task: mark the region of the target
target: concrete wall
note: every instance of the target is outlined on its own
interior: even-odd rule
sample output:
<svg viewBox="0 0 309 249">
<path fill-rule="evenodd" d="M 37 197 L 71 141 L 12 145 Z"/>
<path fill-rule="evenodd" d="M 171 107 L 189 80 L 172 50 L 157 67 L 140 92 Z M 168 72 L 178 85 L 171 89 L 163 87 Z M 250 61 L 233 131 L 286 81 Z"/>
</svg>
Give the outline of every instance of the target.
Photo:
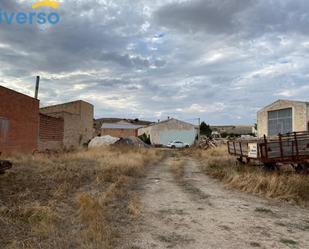
<svg viewBox="0 0 309 249">
<path fill-rule="evenodd" d="M 260 137 L 264 136 L 264 133 L 267 137 L 268 135 L 268 112 L 271 111 L 289 108 L 292 108 L 293 122 L 293 131 L 295 132 L 300 131 L 304 131 L 308 129 L 308 104 L 305 102 L 292 101 L 284 100 L 278 100 L 272 104 L 262 109 L 257 113 L 258 135 Z"/>
<path fill-rule="evenodd" d="M 133 136 L 137 136 L 137 129 L 116 129 L 106 128 L 102 128 L 101 131 L 101 136 L 108 135 L 115 137 L 122 138 Z"/>
<path fill-rule="evenodd" d="M 196 130 L 194 126 L 188 123 L 183 122 L 175 119 L 170 119 L 170 120 L 155 124 L 138 130 L 138 134 L 139 136 L 145 133 L 148 136 L 150 136 L 151 143 L 155 145 L 167 145 L 170 141 L 178 140 L 187 143 L 191 145 L 194 144 L 196 136 Z"/>
<path fill-rule="evenodd" d="M 39 113 L 39 100 L 30 97 L 0 86 L 0 118 L 8 120 L 8 130 L 7 134 L 2 134 L 0 126 L 0 150 L 3 154 L 18 153 L 30 153 L 37 149 L 38 143 L 38 135 Z"/>
<path fill-rule="evenodd" d="M 86 143 L 93 138 L 94 129 L 93 128 L 93 122 L 94 110 L 93 105 L 83 101 L 76 101 L 59 105 L 42 108 L 40 110 L 41 113 L 46 114 L 50 116 L 59 117 L 63 118 L 64 122 L 64 148 L 66 149 L 77 148 L 81 146 Z"/>
<path fill-rule="evenodd" d="M 39 131 L 39 144 L 38 149 L 39 151 L 52 150 L 61 150 L 63 149 L 64 129 L 64 121 L 62 118 L 58 118 L 49 116 L 42 114 L 40 114 Z"/>
</svg>

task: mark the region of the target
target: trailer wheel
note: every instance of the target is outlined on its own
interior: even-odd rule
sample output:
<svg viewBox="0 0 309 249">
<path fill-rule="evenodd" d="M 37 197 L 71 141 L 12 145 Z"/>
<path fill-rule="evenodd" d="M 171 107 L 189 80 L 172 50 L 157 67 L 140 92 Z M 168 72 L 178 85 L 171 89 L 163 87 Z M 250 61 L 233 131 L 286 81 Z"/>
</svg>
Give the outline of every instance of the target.
<svg viewBox="0 0 309 249">
<path fill-rule="evenodd" d="M 242 157 L 238 157 L 237 160 L 240 164 L 245 164 L 245 162 L 244 162 Z"/>
<path fill-rule="evenodd" d="M 274 171 L 276 168 L 276 163 L 266 163 L 263 165 L 263 169 L 270 171 Z"/>
<path fill-rule="evenodd" d="M 295 171 L 298 173 L 308 172 L 309 170 L 309 163 L 307 162 L 303 163 L 299 163 L 295 166 L 297 167 L 294 167 Z"/>
</svg>

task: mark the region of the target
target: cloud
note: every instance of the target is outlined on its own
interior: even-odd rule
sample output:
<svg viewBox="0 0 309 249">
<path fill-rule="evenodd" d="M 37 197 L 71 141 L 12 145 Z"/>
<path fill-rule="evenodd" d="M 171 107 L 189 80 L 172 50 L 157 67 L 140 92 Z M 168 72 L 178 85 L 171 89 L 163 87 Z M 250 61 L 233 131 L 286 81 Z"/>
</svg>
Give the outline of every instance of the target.
<svg viewBox="0 0 309 249">
<path fill-rule="evenodd" d="M 210 113 L 213 113 L 220 112 L 224 111 L 225 107 L 224 103 L 213 103 L 210 105 L 202 106 L 198 104 L 193 104 L 190 106 L 185 108 L 181 108 L 177 109 L 177 111 L 192 114 Z"/>
<path fill-rule="evenodd" d="M 209 32 L 214 34 L 221 33 L 232 34 L 237 28 L 239 24 L 238 15 L 250 6 L 254 4 L 255 1 L 251 0 L 246 1 L 236 0 L 224 0 L 220 1 L 210 0 L 200 0 L 196 1 L 175 2 L 162 6 L 156 13 L 155 18 L 158 23 L 164 26 L 179 29 L 188 32 L 193 32 L 200 31 Z"/>
<path fill-rule="evenodd" d="M 135 117 L 153 120 L 175 117 L 186 120 L 199 117 L 211 124 L 256 123 L 256 110 L 281 97 L 308 100 L 306 92 L 309 79 L 308 67 L 309 47 L 308 42 L 309 6 L 306 0 L 259 1 L 227 0 L 155 0 L 151 1 L 99 0 L 61 1 L 60 13 L 62 18 L 61 23 L 55 26 L 23 25 L 0 25 L 0 84 L 33 96 L 36 75 L 41 75 L 40 99 L 43 106 L 82 98 L 95 104 L 95 117 Z M 2 0 L 0 6 L 1 11 L 29 11 L 34 1 Z"/>
</svg>

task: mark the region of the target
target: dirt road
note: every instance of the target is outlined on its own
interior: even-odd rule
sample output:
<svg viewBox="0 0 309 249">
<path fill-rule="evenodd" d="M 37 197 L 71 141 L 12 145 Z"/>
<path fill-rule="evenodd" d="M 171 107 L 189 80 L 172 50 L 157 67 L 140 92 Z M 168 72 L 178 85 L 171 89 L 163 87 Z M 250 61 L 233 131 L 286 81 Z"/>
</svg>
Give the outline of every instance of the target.
<svg viewBox="0 0 309 249">
<path fill-rule="evenodd" d="M 255 196 L 224 188 L 223 184 L 205 175 L 200 171 L 198 162 L 186 157 L 184 162 L 185 174 L 181 182 L 177 181 L 171 171 L 170 166 L 174 159 L 169 157 L 151 169 L 148 176 L 142 184 L 140 189 L 141 199 L 141 216 L 135 227 L 128 236 L 128 242 L 124 248 L 139 249 L 155 248 L 159 249 L 168 248 L 196 249 L 219 248 L 237 249 L 244 248 L 309 248 L 309 210 L 304 209 L 280 202 L 266 200 Z"/>
</svg>

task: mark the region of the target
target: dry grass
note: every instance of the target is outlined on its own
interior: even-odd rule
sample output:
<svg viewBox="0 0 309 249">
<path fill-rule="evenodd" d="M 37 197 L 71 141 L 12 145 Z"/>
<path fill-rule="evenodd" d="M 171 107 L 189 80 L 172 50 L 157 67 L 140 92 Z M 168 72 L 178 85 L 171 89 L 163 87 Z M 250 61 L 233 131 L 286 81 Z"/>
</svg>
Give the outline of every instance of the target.
<svg viewBox="0 0 309 249">
<path fill-rule="evenodd" d="M 176 180 L 181 181 L 183 180 L 184 174 L 184 162 L 183 158 L 180 158 L 176 157 L 178 158 L 173 158 L 173 159 L 171 163 L 171 170 L 174 175 L 176 179 Z"/>
<path fill-rule="evenodd" d="M 0 248 L 24 249 L 45 248 L 83 248 L 87 249 L 94 248 L 115 248 L 115 244 L 131 215 L 138 215 L 139 206 L 138 197 L 132 193 L 131 188 L 139 177 L 143 177 L 146 164 L 157 157 L 156 151 L 149 150 L 107 147 L 88 151 L 83 151 L 57 156 L 47 157 L 43 155 L 31 156 L 16 156 L 10 159 L 14 164 L 13 169 L 0 176 Z"/>
<path fill-rule="evenodd" d="M 203 171 L 208 174 L 225 182 L 228 186 L 239 189 L 243 191 L 260 195 L 272 198 L 295 202 L 301 205 L 308 205 L 309 201 L 309 176 L 290 172 L 268 172 L 256 166 L 244 165 L 239 165 L 235 158 L 229 155 L 228 154 L 225 147 L 221 147 L 205 151 L 194 152 L 196 156 L 201 159 Z"/>
</svg>

